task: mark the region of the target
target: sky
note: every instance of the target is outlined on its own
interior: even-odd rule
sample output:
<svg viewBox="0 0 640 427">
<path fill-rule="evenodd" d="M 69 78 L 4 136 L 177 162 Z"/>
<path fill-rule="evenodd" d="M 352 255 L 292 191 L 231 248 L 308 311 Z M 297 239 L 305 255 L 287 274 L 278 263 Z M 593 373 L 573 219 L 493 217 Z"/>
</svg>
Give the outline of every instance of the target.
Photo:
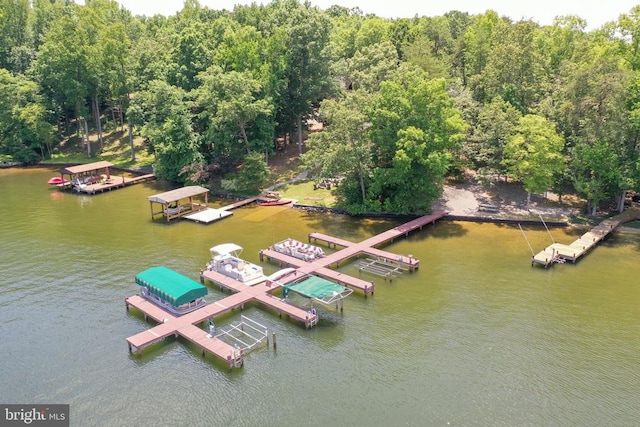
<svg viewBox="0 0 640 427">
<path fill-rule="evenodd" d="M 632 7 L 640 4 L 640 0 L 449 0 L 443 1 L 422 0 L 311 0 L 312 4 L 324 10 L 334 4 L 350 8 L 358 7 L 365 13 L 372 13 L 383 18 L 410 18 L 416 16 L 440 16 L 451 10 L 457 10 L 475 15 L 483 13 L 490 8 L 502 16 L 507 16 L 516 21 L 523 19 L 530 19 L 542 25 L 551 25 L 555 16 L 576 15 L 587 21 L 587 30 L 596 29 L 606 22 L 617 20 L 620 14 L 629 12 Z M 145 15 L 150 16 L 155 14 L 172 15 L 183 8 L 184 0 L 116 0 L 135 15 Z M 232 10 L 235 4 L 251 4 L 253 1 L 233 0 L 199 0 L 201 5 L 217 10 L 223 9 Z M 255 3 L 266 4 L 271 1 L 256 0 Z"/>
</svg>

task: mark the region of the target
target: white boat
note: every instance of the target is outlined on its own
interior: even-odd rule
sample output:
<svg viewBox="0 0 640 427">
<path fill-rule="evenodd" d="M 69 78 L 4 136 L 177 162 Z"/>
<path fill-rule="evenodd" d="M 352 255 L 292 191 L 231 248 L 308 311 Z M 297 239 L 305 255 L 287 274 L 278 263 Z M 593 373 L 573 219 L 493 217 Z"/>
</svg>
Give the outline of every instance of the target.
<svg viewBox="0 0 640 427">
<path fill-rule="evenodd" d="M 207 266 L 207 270 L 214 271 L 234 279 L 249 286 L 252 286 L 264 282 L 267 278 L 264 274 L 262 267 L 242 259 L 239 256 L 243 249 L 238 245 L 231 243 L 226 243 L 215 246 L 210 249 L 211 255 L 211 261 Z"/>
<path fill-rule="evenodd" d="M 307 261 L 312 261 L 318 258 L 321 258 L 325 256 L 323 249 L 317 246 L 308 244 L 289 238 L 273 245 L 271 249 L 277 252 L 281 253 L 300 259 Z"/>
</svg>

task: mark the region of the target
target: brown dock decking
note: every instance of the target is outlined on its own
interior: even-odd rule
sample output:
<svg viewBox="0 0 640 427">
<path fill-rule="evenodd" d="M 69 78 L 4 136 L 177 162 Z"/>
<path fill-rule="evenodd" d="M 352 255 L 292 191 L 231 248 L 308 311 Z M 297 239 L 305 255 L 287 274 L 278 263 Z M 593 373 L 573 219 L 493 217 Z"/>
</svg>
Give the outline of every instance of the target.
<svg viewBox="0 0 640 427">
<path fill-rule="evenodd" d="M 199 186 L 186 186 L 183 187 L 147 197 L 150 203 L 151 217 L 153 221 L 158 216 L 165 216 L 167 223 L 174 219 L 184 218 L 197 222 L 209 223 L 226 217 L 231 215 L 231 210 L 248 204 L 254 202 L 256 198 L 245 199 L 238 202 L 227 205 L 221 208 L 216 209 L 208 207 L 208 199 L 209 189 Z M 155 205 L 159 205 L 160 210 L 154 210 Z"/>
<path fill-rule="evenodd" d="M 280 314 L 285 313 L 290 317 L 303 322 L 306 328 L 314 326 L 317 322 L 317 315 L 308 312 L 298 307 L 289 304 L 273 296 L 272 293 L 277 288 L 269 285 L 266 281 L 260 284 L 252 286 L 248 286 L 217 272 L 204 269 L 201 273 L 201 278 L 213 282 L 226 289 L 236 292 L 238 292 L 222 300 L 214 302 L 215 305 L 227 305 L 235 295 L 241 295 L 246 299 L 242 304 L 251 300 L 257 301 L 276 310 Z"/>
<path fill-rule="evenodd" d="M 159 341 L 171 335 L 180 335 L 202 348 L 203 352 L 207 351 L 215 356 L 227 361 L 229 368 L 243 366 L 243 353 L 234 347 L 214 337 L 209 337 L 207 332 L 193 325 L 222 312 L 229 310 L 234 307 L 224 307 L 216 306 L 217 310 L 205 310 L 210 304 L 195 312 L 179 317 L 174 316 L 138 295 L 124 299 L 128 310 L 131 305 L 144 313 L 145 317 L 150 317 L 161 323 L 155 327 L 128 338 L 127 339 L 130 351 L 133 347 L 137 353 L 144 347 Z"/>
<path fill-rule="evenodd" d="M 134 176 L 125 176 L 113 175 L 110 170 L 116 166 L 106 161 L 100 161 L 91 163 L 68 167 L 61 169 L 60 172 L 62 179 L 66 181 L 61 184 L 57 184 L 57 188 L 64 189 L 69 188 L 79 193 L 88 194 L 93 194 L 151 180 L 156 178 L 154 174 L 146 174 Z M 69 177 L 68 181 L 65 177 L 65 174 Z"/>
<path fill-rule="evenodd" d="M 537 254 L 533 255 L 531 260 L 532 266 L 536 264 L 544 266 L 545 268 L 554 263 L 563 263 L 567 261 L 574 263 L 580 258 L 586 254 L 602 240 L 617 228 L 621 224 L 635 219 L 640 217 L 640 210 L 636 208 L 629 208 L 624 212 L 604 221 L 579 237 L 579 238 L 569 245 L 554 243 L 544 249 Z"/>
<path fill-rule="evenodd" d="M 317 239 L 347 246 L 345 248 L 331 255 L 308 262 L 270 250 L 261 251 L 261 258 L 265 256 L 296 267 L 296 271 L 292 274 L 279 279 L 277 283 L 268 280 L 253 286 L 249 286 L 214 271 L 204 270 L 200 273 L 202 281 L 208 280 L 235 293 L 182 316 L 174 316 L 139 295 L 125 298 L 125 308 L 134 307 L 142 312 L 146 318 L 150 317 L 159 323 L 157 326 L 127 338 L 129 350 L 138 352 L 143 348 L 172 335 L 181 336 L 200 347 L 203 353 L 208 352 L 226 361 L 230 368 L 243 366 L 244 360 L 244 352 L 211 335 L 195 325 L 238 307 L 243 308 L 244 304 L 254 301 L 277 311 L 280 316 L 284 313 L 290 317 L 304 323 L 306 328 L 310 328 L 317 324 L 319 315 L 313 310 L 307 311 L 287 303 L 271 294 L 279 287 L 308 274 L 315 274 L 344 285 L 361 290 L 367 295 L 374 291 L 374 284 L 330 269 L 330 265 L 351 257 L 359 253 L 371 253 L 373 245 L 384 243 L 441 218 L 447 212 L 438 212 L 434 214 L 422 217 L 359 243 L 353 243 L 316 233 Z M 375 253 L 389 255 L 398 260 L 399 256 L 375 249 Z M 408 264 L 417 268 L 417 259 L 407 258 Z M 237 207 L 251 202 L 246 200 L 229 206 Z"/>
<path fill-rule="evenodd" d="M 409 268 L 411 272 L 419 267 L 419 260 L 410 256 L 404 256 L 396 255 L 390 252 L 377 249 L 377 246 L 391 242 L 395 239 L 403 235 L 407 235 L 412 231 L 419 229 L 438 220 L 447 215 L 447 211 L 436 211 L 431 214 L 423 216 L 391 229 L 358 243 L 349 242 L 349 241 L 320 233 L 309 233 L 309 241 L 321 241 L 334 246 L 341 246 L 349 250 L 345 252 L 340 251 L 320 260 L 316 260 L 316 262 L 330 258 L 339 258 L 336 263 L 346 258 L 364 253 L 377 257 L 383 260 L 391 260 Z M 332 262 L 324 265 L 330 265 Z"/>
<path fill-rule="evenodd" d="M 397 255 L 374 247 L 391 241 L 396 238 L 417 229 L 421 229 L 426 225 L 432 223 L 446 215 L 447 211 L 438 211 L 431 214 L 420 217 L 409 222 L 391 229 L 358 243 L 316 232 L 309 234 L 309 241 L 321 241 L 334 246 L 342 246 L 341 250 L 322 258 L 317 258 L 310 262 L 304 261 L 270 249 L 260 251 L 261 260 L 265 257 L 296 268 L 302 274 L 313 274 L 327 278 L 348 287 L 362 291 L 366 295 L 374 292 L 375 283 L 365 281 L 328 268 L 333 264 L 337 266 L 346 259 L 363 254 L 375 256 L 382 262 L 391 261 L 398 264 L 401 268 L 406 268 L 412 271 L 419 267 L 419 260 L 410 256 Z M 296 279 L 290 277 L 283 280 L 283 285 Z"/>
<path fill-rule="evenodd" d="M 304 275 L 311 274 L 317 275 L 340 284 L 347 287 L 361 291 L 366 295 L 370 294 L 374 292 L 374 283 L 350 276 L 328 268 L 325 263 L 319 262 L 328 258 L 318 258 L 312 262 L 308 262 L 270 249 L 265 249 L 260 252 L 260 257 L 261 261 L 265 258 L 278 261 L 281 265 L 295 267 L 300 275 L 294 275 L 278 280 L 281 284 L 285 285 Z"/>
</svg>

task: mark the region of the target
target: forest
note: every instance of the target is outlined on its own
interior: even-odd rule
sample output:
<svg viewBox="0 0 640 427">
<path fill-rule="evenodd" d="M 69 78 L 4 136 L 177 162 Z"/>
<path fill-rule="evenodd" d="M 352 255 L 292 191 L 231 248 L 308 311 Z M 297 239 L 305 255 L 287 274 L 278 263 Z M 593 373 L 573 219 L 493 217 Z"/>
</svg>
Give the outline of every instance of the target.
<svg viewBox="0 0 640 427">
<path fill-rule="evenodd" d="M 547 27 L 528 20 L 514 21 L 489 10 L 479 16 L 453 10 L 441 16 L 388 19 L 362 13 L 361 9 L 332 6 L 324 11 L 299 0 L 276 0 L 264 5 L 237 6 L 232 10 L 214 10 L 200 5 L 197 0 L 186 0 L 182 10 L 173 16 L 135 16 L 112 0 L 87 0 L 83 6 L 68 0 L 0 0 L 0 154 L 20 163 L 33 164 L 50 157 L 69 134 L 88 142 L 89 134 L 97 135 L 100 142 L 106 125 L 128 130 L 132 159 L 136 159 L 133 137 L 144 138 L 144 150 L 153 155 L 156 176 L 179 183 L 207 184 L 216 180 L 233 192 L 258 190 L 267 184 L 269 160 L 285 144 L 298 148 L 305 168 L 316 179 L 333 179 L 340 206 L 351 213 L 374 212 L 414 213 L 427 211 L 442 194 L 444 179 L 454 179 L 470 169 L 485 179 L 510 179 L 521 183 L 528 193 L 578 194 L 587 201 L 586 214 L 595 215 L 602 203 L 614 203 L 622 210 L 627 192 L 640 192 L 640 4 L 597 30 L 587 30 L 587 22 L 578 16 L 559 16 Z M 310 121 L 322 122 L 324 130 L 306 135 Z M 97 155 L 84 143 L 86 158 Z"/>
</svg>

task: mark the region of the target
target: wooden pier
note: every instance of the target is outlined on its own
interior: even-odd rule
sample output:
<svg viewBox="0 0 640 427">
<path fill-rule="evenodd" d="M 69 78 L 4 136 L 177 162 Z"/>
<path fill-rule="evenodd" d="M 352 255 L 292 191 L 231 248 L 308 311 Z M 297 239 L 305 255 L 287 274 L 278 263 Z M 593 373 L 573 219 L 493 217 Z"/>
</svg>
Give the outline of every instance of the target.
<svg viewBox="0 0 640 427">
<path fill-rule="evenodd" d="M 314 274 L 363 292 L 366 296 L 374 292 L 375 283 L 365 281 L 339 272 L 329 268 L 332 264 L 337 266 L 346 259 L 363 254 L 374 256 L 378 262 L 378 267 L 375 272 L 370 267 L 369 272 L 391 278 L 387 273 L 392 270 L 399 271 L 399 269 L 414 271 L 419 267 L 419 260 L 411 256 L 398 255 L 374 247 L 392 241 L 417 229 L 422 229 L 425 225 L 434 223 L 448 213 L 444 211 L 438 211 L 428 215 L 423 216 L 391 229 L 358 243 L 351 242 L 343 239 L 315 232 L 309 234 L 309 243 L 320 241 L 334 247 L 341 246 L 341 250 L 322 258 L 317 258 L 310 262 L 304 261 L 270 249 L 260 251 L 260 259 L 266 258 L 277 261 L 283 265 L 294 267 L 302 274 Z M 284 280 L 284 284 L 291 282 L 296 278 L 289 277 Z M 385 266 L 385 272 L 381 271 L 383 263 L 394 267 Z"/>
<path fill-rule="evenodd" d="M 344 259 L 362 254 L 372 255 L 383 261 L 392 261 L 398 263 L 412 271 L 419 267 L 419 260 L 410 256 L 397 255 L 377 248 L 379 246 L 391 242 L 395 239 L 402 236 L 406 236 L 412 231 L 420 229 L 429 224 L 433 224 L 439 219 L 447 215 L 447 211 L 436 211 L 431 214 L 420 217 L 401 225 L 374 236 L 359 243 L 355 243 L 342 239 L 320 233 L 309 233 L 309 242 L 314 241 L 321 241 L 326 243 L 330 246 L 342 246 L 344 249 L 335 253 L 324 259 L 335 257 L 340 258 L 335 264 Z"/>
<path fill-rule="evenodd" d="M 264 250 L 260 252 L 261 259 L 267 257 L 297 268 L 296 270 L 274 282 L 269 280 L 253 286 L 248 286 L 222 274 L 209 270 L 203 270 L 200 275 L 202 281 L 207 280 L 235 293 L 222 299 L 215 301 L 182 316 L 175 316 L 137 294 L 125 299 L 126 308 L 134 307 L 144 314 L 145 319 L 151 318 L 160 324 L 152 328 L 127 338 L 129 351 L 139 353 L 144 347 L 160 341 L 169 336 L 183 337 L 201 348 L 203 356 L 207 352 L 225 361 L 229 368 L 244 366 L 244 352 L 214 336 L 196 325 L 237 308 L 243 309 L 245 304 L 254 301 L 276 311 L 280 317 L 284 314 L 303 323 L 309 329 L 318 323 L 318 313 L 314 310 L 307 311 L 292 305 L 273 295 L 278 288 L 307 275 L 314 274 L 349 287 L 361 290 L 366 295 L 373 293 L 375 283 L 366 281 L 332 270 L 329 266 L 361 253 L 383 254 L 397 261 L 406 263 L 407 268 L 416 269 L 419 261 L 411 257 L 400 257 L 373 247 L 431 223 L 444 216 L 447 212 L 438 212 L 417 219 L 359 243 L 354 243 L 313 232 L 314 237 L 332 244 L 343 245 L 343 249 L 323 258 L 317 258 L 311 263 L 271 250 Z M 232 205 L 236 207 L 252 202 L 246 200 Z"/>
<path fill-rule="evenodd" d="M 195 325 L 237 308 L 242 309 L 247 302 L 256 301 L 277 311 L 280 317 L 283 313 L 294 319 L 302 321 L 307 329 L 317 325 L 318 317 L 316 313 L 310 312 L 289 304 L 272 295 L 277 288 L 265 282 L 261 284 L 249 287 L 228 277 L 213 271 L 206 270 L 201 273 L 202 280 L 207 279 L 235 293 L 182 316 L 175 316 L 142 297 L 138 295 L 125 298 L 126 308 L 134 307 L 144 314 L 145 319 L 152 318 L 160 324 L 127 339 L 129 350 L 139 353 L 142 348 L 160 341 L 169 336 L 182 336 L 200 347 L 203 351 L 203 355 L 207 352 L 226 361 L 230 368 L 242 366 L 244 353 L 236 348 L 214 337 Z"/>
<path fill-rule="evenodd" d="M 222 219 L 232 214 L 230 211 L 239 207 L 255 202 L 258 198 L 249 198 L 225 206 L 217 209 L 208 207 L 208 199 L 209 189 L 199 186 L 192 185 L 179 188 L 147 197 L 150 204 L 151 217 L 153 221 L 158 216 L 164 217 L 168 223 L 174 219 L 184 218 L 197 222 L 208 223 Z"/>
<path fill-rule="evenodd" d="M 143 348 L 170 336 L 182 336 L 202 348 L 203 355 L 207 352 L 227 362 L 229 368 L 242 366 L 244 356 L 243 352 L 219 339 L 212 337 L 207 332 L 196 325 L 237 308 L 242 309 L 247 302 L 256 301 L 277 311 L 280 317 L 283 313 L 294 319 L 302 321 L 307 329 L 317 325 L 318 318 L 316 314 L 291 305 L 272 295 L 277 288 L 266 283 L 249 287 L 228 277 L 212 271 L 206 270 L 201 273 L 202 280 L 207 279 L 235 293 L 220 300 L 215 301 L 190 313 L 178 317 L 171 314 L 137 294 L 125 299 L 126 308 L 134 307 L 142 312 L 147 320 L 148 316 L 159 323 L 159 325 L 128 338 L 129 351 L 139 352 Z"/>
<path fill-rule="evenodd" d="M 116 167 L 109 162 L 104 161 L 97 162 L 68 167 L 64 168 L 60 170 L 61 177 L 64 182 L 56 186 L 61 189 L 71 189 L 79 193 L 92 195 L 101 192 L 156 179 L 155 174 L 147 174 L 132 176 L 127 176 L 113 175 L 110 170 Z M 68 175 L 68 179 L 64 178 Z"/>
<path fill-rule="evenodd" d="M 636 219 L 640 217 L 640 209 L 634 208 L 629 208 L 623 213 L 603 221 L 598 225 L 582 235 L 572 243 L 568 245 L 556 243 L 555 242 L 537 254 L 533 255 L 531 260 L 532 266 L 536 264 L 542 265 L 546 268 L 553 263 L 563 263 L 567 261 L 574 263 L 580 258 L 586 254 L 602 240 L 611 233 L 621 224 Z"/>
<path fill-rule="evenodd" d="M 158 326 L 142 332 L 127 339 L 129 351 L 135 350 L 138 354 L 143 348 L 170 336 L 182 336 L 202 348 L 203 354 L 207 351 L 215 356 L 227 361 L 229 368 L 242 366 L 244 353 L 234 347 L 214 337 L 208 337 L 208 333 L 194 325 L 223 312 L 231 310 L 234 306 L 227 306 L 215 305 L 213 310 L 206 308 L 212 308 L 211 304 L 186 315 L 178 317 L 172 315 L 139 295 L 125 298 L 126 309 L 132 306 L 144 313 L 145 318 L 150 317 L 160 323 Z M 242 304 L 243 300 L 235 303 Z"/>
</svg>

